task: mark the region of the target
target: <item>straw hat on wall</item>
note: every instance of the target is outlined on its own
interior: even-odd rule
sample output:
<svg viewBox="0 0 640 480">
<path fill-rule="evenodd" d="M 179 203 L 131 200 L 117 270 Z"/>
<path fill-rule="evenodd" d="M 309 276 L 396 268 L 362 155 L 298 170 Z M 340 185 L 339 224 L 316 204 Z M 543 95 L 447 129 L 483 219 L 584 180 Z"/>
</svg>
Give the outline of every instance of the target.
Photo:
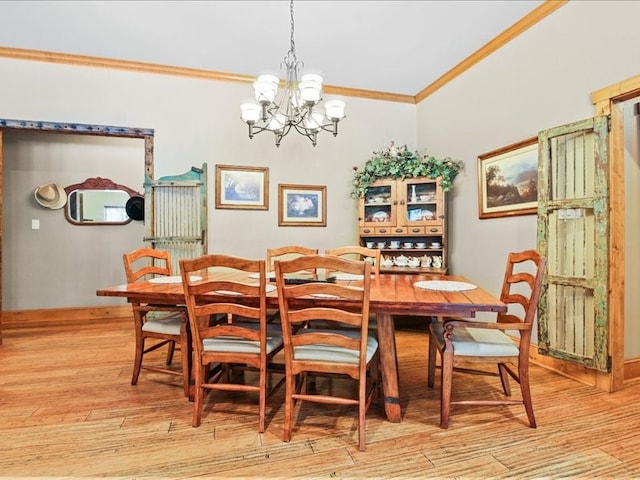
<svg viewBox="0 0 640 480">
<path fill-rule="evenodd" d="M 67 195 L 64 189 L 61 185 L 53 183 L 48 183 L 37 187 L 34 193 L 35 199 L 39 205 L 46 208 L 53 209 L 58 209 L 63 207 L 67 201 Z"/>
</svg>

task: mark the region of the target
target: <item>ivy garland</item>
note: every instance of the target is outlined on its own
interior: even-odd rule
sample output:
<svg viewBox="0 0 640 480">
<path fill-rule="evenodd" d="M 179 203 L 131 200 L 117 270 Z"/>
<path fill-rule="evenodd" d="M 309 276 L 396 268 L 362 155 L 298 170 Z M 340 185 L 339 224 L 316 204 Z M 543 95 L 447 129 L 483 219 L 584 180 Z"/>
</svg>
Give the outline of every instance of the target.
<svg viewBox="0 0 640 480">
<path fill-rule="evenodd" d="M 448 158 L 438 159 L 429 155 L 422 155 L 415 151 L 410 151 L 406 145 L 396 147 L 392 141 L 389 148 L 382 151 L 375 152 L 362 168 L 353 167 L 355 172 L 352 187 L 351 197 L 355 199 L 364 197 L 370 185 L 380 178 L 402 178 L 423 177 L 434 178 L 441 177 L 441 185 L 444 192 L 451 190 L 455 178 L 464 167 L 464 162 Z"/>
</svg>

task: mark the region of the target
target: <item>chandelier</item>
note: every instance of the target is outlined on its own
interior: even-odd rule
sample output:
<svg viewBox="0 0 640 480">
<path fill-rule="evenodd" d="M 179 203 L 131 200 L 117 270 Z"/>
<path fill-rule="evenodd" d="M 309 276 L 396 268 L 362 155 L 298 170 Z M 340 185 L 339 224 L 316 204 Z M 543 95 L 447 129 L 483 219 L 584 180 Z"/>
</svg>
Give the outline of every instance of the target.
<svg viewBox="0 0 640 480">
<path fill-rule="evenodd" d="M 323 79 L 320 75 L 308 73 L 298 77 L 304 63 L 296 59 L 294 36 L 293 0 L 290 0 L 290 48 L 280 67 L 286 68 L 286 80 L 283 88 L 279 90 L 280 79 L 274 75 L 268 74 L 260 75 L 253 84 L 256 102 L 245 103 L 241 105 L 241 118 L 248 126 L 250 139 L 264 131 L 274 132 L 276 146 L 279 147 L 281 141 L 292 129 L 305 136 L 316 146 L 318 133 L 323 130 L 338 135 L 338 122 L 344 118 L 345 102 L 338 100 L 327 101 L 324 106 L 324 114 L 318 106 L 322 99 L 322 87 Z"/>
</svg>

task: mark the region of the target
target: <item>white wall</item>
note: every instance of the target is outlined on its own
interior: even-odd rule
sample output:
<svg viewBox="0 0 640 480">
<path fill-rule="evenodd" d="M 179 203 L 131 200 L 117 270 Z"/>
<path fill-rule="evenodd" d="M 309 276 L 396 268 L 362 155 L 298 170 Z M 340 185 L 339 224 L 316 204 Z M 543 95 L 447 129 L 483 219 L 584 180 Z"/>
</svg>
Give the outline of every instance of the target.
<svg viewBox="0 0 640 480">
<path fill-rule="evenodd" d="M 640 2 L 614 1 L 571 1 L 548 17 L 423 101 L 418 106 L 418 143 L 437 155 L 447 155 L 465 161 L 467 171 L 457 179 L 451 201 L 450 264 L 453 271 L 467 276 L 498 293 L 507 252 L 536 247 L 536 215 L 480 220 L 478 216 L 477 157 L 484 153 L 537 135 L 539 131 L 593 116 L 595 112 L 590 100 L 591 92 L 639 74 L 640 35 L 636 20 L 640 17 Z"/>
<path fill-rule="evenodd" d="M 636 98 L 620 104 L 623 113 L 625 124 L 625 168 L 624 172 L 625 192 L 625 290 L 625 314 L 624 331 L 625 335 L 624 350 L 625 358 L 640 358 L 640 321 L 640 296 L 637 292 L 640 284 L 640 223 L 640 162 L 640 116 L 634 113 L 634 106 L 640 99 Z"/>
<path fill-rule="evenodd" d="M 416 145 L 415 105 L 351 98 L 347 98 L 347 117 L 340 125 L 340 133 L 336 138 L 324 133 L 315 149 L 308 140 L 295 133 L 285 137 L 280 148 L 275 147 L 273 137 L 265 133 L 249 141 L 246 128 L 239 118 L 239 104 L 252 94 L 250 84 L 212 81 L 172 76 L 4 59 L 0 60 L 0 118 L 151 128 L 155 130 L 155 178 L 183 173 L 206 162 L 209 173 L 209 251 L 264 258 L 266 248 L 290 244 L 300 244 L 323 249 L 356 242 L 357 236 L 357 204 L 349 195 L 354 166 L 362 166 L 371 154 L 392 141 Z M 135 243 L 104 249 L 100 241 L 83 241 L 75 254 L 77 258 L 91 258 L 110 266 L 108 278 L 94 276 L 95 269 L 76 264 L 82 275 L 69 266 L 61 268 L 43 252 L 37 258 L 45 263 L 36 269 L 27 260 L 10 262 L 10 269 L 3 268 L 3 309 L 89 306 L 110 303 L 121 304 L 124 300 L 99 298 L 93 294 L 97 288 L 123 283 L 122 252 L 143 244 L 141 230 Z M 215 167 L 216 163 L 269 167 L 269 211 L 215 210 Z M 278 227 L 277 196 L 279 183 L 327 186 L 327 227 Z M 122 232 L 131 227 L 70 227 L 60 214 L 55 216 L 57 228 L 51 242 L 70 242 L 93 233 L 99 239 L 104 228 Z M 22 221 L 28 221 L 28 231 L 14 227 L 12 217 L 5 207 L 3 222 L 3 260 L 12 258 L 15 246 L 23 242 L 22 233 L 31 239 L 30 212 Z M 56 291 L 40 283 L 27 286 L 16 285 L 18 272 L 30 271 L 36 277 L 50 278 L 54 271 L 57 283 L 65 286 L 64 301 Z M 31 174 L 17 197 L 2 198 L 14 208 L 32 208 L 33 189 L 43 182 Z M 79 182 L 70 172 L 49 171 L 46 176 L 59 178 L 67 184 Z M 92 176 L 107 176 L 101 165 L 97 165 Z M 16 162 L 9 150 L 4 161 L 11 165 Z M 142 173 L 144 165 L 142 156 L 137 167 Z M 35 158 L 29 168 L 38 169 Z"/>
</svg>

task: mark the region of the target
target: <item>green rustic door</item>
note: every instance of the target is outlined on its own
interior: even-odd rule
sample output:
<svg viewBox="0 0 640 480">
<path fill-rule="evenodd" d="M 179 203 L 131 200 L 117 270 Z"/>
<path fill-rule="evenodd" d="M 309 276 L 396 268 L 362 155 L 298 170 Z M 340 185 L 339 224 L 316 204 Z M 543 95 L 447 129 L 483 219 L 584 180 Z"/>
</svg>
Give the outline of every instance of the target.
<svg viewBox="0 0 640 480">
<path fill-rule="evenodd" d="M 145 194 L 147 201 L 145 205 L 146 235 L 144 239 L 153 248 L 171 251 L 174 274 L 179 274 L 179 259 L 194 258 L 207 253 L 207 167 L 206 163 L 200 168 L 192 167 L 190 171 L 181 175 L 161 177 L 157 180 L 146 180 L 145 185 Z"/>
<path fill-rule="evenodd" d="M 602 371 L 609 369 L 608 338 L 608 241 L 609 237 L 608 118 L 604 116 L 553 128 L 539 133 L 538 234 L 538 249 L 548 258 L 546 278 L 538 309 L 538 347 L 541 354 L 575 362 Z"/>
</svg>

